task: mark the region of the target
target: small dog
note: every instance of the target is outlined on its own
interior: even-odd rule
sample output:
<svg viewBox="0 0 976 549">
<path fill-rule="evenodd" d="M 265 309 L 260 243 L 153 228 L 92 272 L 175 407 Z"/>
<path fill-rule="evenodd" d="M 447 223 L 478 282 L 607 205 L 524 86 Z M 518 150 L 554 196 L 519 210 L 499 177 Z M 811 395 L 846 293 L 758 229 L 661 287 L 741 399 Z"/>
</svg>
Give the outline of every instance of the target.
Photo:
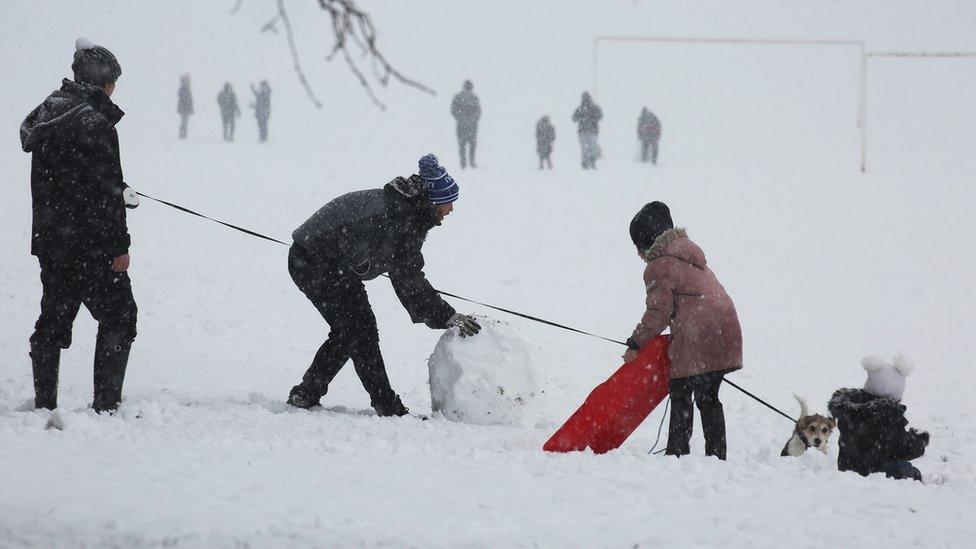
<svg viewBox="0 0 976 549">
<path fill-rule="evenodd" d="M 797 457 L 803 455 L 807 449 L 812 447 L 826 454 L 830 435 L 836 427 L 836 421 L 832 418 L 823 416 L 819 414 L 809 415 L 806 403 L 802 398 L 794 393 L 794 398 L 800 403 L 800 416 L 797 422 L 792 436 L 788 441 L 781 452 L 781 456 L 790 456 Z"/>
</svg>

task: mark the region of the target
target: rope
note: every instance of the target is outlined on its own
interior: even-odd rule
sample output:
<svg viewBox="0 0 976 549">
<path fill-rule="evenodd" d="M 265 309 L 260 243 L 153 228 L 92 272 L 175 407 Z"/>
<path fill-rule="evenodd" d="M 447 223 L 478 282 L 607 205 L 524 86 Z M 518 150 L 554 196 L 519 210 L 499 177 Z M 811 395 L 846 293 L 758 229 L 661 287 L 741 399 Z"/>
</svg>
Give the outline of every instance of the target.
<svg viewBox="0 0 976 549">
<path fill-rule="evenodd" d="M 670 396 L 666 402 L 664 410 L 662 414 L 661 421 L 659 425 L 656 437 L 653 445 L 647 454 L 654 454 L 657 446 L 659 442 L 663 427 L 664 422 L 667 417 L 668 410 L 670 402 Z"/>
<path fill-rule="evenodd" d="M 574 328 L 538 317 L 474 300 L 441 290 L 434 289 L 438 294 L 523 318 L 535 322 L 598 339 L 617 344 L 627 346 L 625 342 L 609 338 Z M 216 219 L 182 206 L 138 192 L 138 195 L 188 214 L 214 222 L 253 237 L 290 247 L 288 243 L 227 222 Z M 767 402 L 727 379 L 723 378 L 725 382 L 766 407 L 795 423 L 796 420 Z M 389 278 L 386 274 L 382 276 Z M 658 434 L 660 437 L 660 427 Z"/>
</svg>

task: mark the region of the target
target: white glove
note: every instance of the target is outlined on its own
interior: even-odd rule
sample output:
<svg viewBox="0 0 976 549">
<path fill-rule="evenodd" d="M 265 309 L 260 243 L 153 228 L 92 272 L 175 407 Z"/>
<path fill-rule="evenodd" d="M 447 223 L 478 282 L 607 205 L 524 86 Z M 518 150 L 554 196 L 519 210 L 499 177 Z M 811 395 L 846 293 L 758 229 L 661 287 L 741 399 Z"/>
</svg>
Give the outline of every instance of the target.
<svg viewBox="0 0 976 549">
<path fill-rule="evenodd" d="M 126 186 L 122 194 L 125 206 L 131 209 L 136 208 L 140 203 L 139 197 L 137 193 L 132 187 Z"/>
</svg>

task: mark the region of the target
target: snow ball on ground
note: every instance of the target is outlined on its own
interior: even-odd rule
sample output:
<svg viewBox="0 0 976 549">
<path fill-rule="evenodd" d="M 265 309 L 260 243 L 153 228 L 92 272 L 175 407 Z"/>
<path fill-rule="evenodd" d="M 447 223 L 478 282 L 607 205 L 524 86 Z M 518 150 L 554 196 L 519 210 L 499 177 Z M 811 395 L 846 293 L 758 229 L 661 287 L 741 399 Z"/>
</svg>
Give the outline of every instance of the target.
<svg viewBox="0 0 976 549">
<path fill-rule="evenodd" d="M 538 348 L 529 343 L 511 325 L 491 319 L 478 318 L 483 330 L 475 336 L 462 338 L 455 329 L 447 330 L 440 339 L 428 361 L 432 409 L 453 421 L 483 425 L 505 425 L 518 424 L 527 419 L 532 400 L 538 394 L 542 376 L 538 369 L 540 364 Z"/>
</svg>

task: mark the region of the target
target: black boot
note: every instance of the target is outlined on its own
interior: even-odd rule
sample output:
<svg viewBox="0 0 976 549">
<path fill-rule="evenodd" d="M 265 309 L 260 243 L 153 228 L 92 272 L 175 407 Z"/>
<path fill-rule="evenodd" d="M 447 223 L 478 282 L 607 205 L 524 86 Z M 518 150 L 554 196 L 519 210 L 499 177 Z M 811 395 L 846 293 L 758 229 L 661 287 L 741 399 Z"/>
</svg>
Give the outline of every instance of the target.
<svg viewBox="0 0 976 549">
<path fill-rule="evenodd" d="M 398 416 L 404 416 L 409 414 L 409 411 L 403 403 L 398 395 L 397 395 L 385 402 L 373 402 L 372 405 L 378 416 L 383 417 Z"/>
<path fill-rule="evenodd" d="M 320 404 L 319 403 L 322 395 L 315 392 L 309 389 L 303 383 L 293 387 L 290 392 L 287 400 L 287 404 L 296 407 L 304 409 L 309 409 Z"/>
<path fill-rule="evenodd" d="M 30 354 L 32 360 L 33 376 L 35 392 L 35 408 L 52 410 L 57 408 L 57 397 L 59 366 L 61 349 L 57 346 L 44 346 L 37 344 L 32 344 Z"/>
<path fill-rule="evenodd" d="M 127 340 L 117 333 L 105 333 L 100 328 L 96 342 L 94 369 L 94 394 L 93 407 L 96 412 L 115 411 L 122 400 L 122 389 L 131 345 L 131 341 Z"/>
<path fill-rule="evenodd" d="M 719 401 L 716 406 L 705 408 L 699 407 L 705 442 L 705 456 L 715 456 L 722 461 L 726 460 L 726 434 L 723 407 Z"/>
</svg>

